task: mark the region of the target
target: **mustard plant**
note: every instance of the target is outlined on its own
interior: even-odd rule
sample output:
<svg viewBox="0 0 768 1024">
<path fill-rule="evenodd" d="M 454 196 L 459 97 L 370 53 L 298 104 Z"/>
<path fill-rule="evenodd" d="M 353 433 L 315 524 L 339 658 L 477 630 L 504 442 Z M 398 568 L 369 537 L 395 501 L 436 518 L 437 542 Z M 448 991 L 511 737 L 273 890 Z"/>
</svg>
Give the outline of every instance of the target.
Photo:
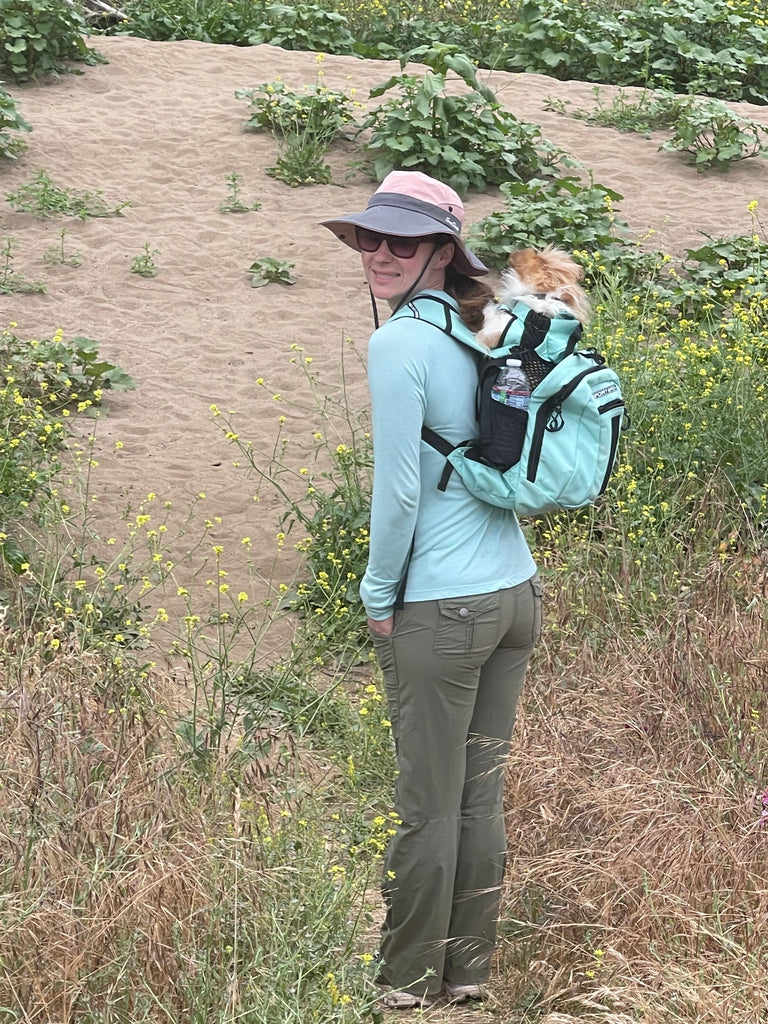
<svg viewBox="0 0 768 1024">
<path fill-rule="evenodd" d="M 344 92 L 329 89 L 323 82 L 322 54 L 318 54 L 317 83 L 305 87 L 301 93 L 290 91 L 280 79 L 254 88 L 235 91 L 236 98 L 250 99 L 251 115 L 245 124 L 246 128 L 270 131 L 278 141 L 280 152 L 275 165 L 267 170 L 269 174 L 293 187 L 302 185 L 327 184 L 332 180 L 331 169 L 325 161 L 325 156 L 335 138 L 353 121 L 352 100 Z"/>
<path fill-rule="evenodd" d="M 41 570 L 33 554 L 44 548 L 47 531 L 42 528 L 49 520 L 67 516 L 69 509 L 58 500 L 57 481 L 62 471 L 62 449 L 69 432 L 66 421 L 73 415 L 87 413 L 100 403 L 107 388 L 126 389 L 135 386 L 130 377 L 113 364 L 99 358 L 96 342 L 81 338 L 66 343 L 59 331 L 51 339 L 23 340 L 13 333 L 12 327 L 0 333 L 2 433 L 0 449 L 0 550 L 5 567 L 37 606 L 41 598 Z M 82 563 L 82 553 L 76 561 Z"/>
<path fill-rule="evenodd" d="M 300 93 L 289 89 L 281 79 L 250 88 L 239 89 L 235 93 L 236 98 L 250 100 L 250 115 L 243 126 L 248 129 L 269 131 L 276 136 L 292 136 L 303 134 L 318 138 L 334 137 L 353 122 L 352 101 L 344 92 L 330 89 L 322 83 L 322 77 L 315 84 L 304 86 Z"/>
<path fill-rule="evenodd" d="M 283 547 L 291 535 L 304 563 L 304 578 L 295 586 L 281 587 L 285 604 L 300 614 L 304 623 L 303 638 L 309 655 L 322 661 L 333 656 L 356 660 L 367 656 L 368 643 L 364 611 L 357 591 L 367 560 L 372 455 L 370 433 L 365 412 L 352 411 L 344 375 L 348 348 L 356 359 L 358 354 L 347 340 L 342 348 L 341 379 L 336 385 L 321 384 L 312 368 L 312 359 L 296 344 L 292 361 L 299 378 L 295 389 L 301 400 L 275 395 L 271 400 L 278 400 L 286 412 L 278 416 L 276 437 L 270 448 L 242 437 L 235 425 L 235 413 L 211 407 L 215 422 L 244 459 L 244 468 L 257 479 L 256 498 L 265 489 L 278 494 L 284 506 L 277 535 L 278 546 Z M 315 419 L 310 451 L 301 457 L 307 461 L 296 466 L 286 428 L 291 407 L 296 403 L 305 411 L 311 401 Z M 261 378 L 256 382 L 269 394 L 267 383 Z"/>
</svg>

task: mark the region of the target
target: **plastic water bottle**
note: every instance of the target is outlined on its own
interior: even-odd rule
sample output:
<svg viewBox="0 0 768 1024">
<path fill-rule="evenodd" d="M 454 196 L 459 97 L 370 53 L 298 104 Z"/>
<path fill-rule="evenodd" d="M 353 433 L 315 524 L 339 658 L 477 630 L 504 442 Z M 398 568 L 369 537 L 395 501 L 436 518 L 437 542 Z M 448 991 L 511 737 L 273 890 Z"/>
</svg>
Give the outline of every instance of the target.
<svg viewBox="0 0 768 1024">
<path fill-rule="evenodd" d="M 493 399 L 505 405 L 526 411 L 530 405 L 531 391 L 530 383 L 524 371 L 520 360 L 509 358 L 506 362 L 506 366 L 502 367 L 491 389 L 491 395 Z"/>
</svg>

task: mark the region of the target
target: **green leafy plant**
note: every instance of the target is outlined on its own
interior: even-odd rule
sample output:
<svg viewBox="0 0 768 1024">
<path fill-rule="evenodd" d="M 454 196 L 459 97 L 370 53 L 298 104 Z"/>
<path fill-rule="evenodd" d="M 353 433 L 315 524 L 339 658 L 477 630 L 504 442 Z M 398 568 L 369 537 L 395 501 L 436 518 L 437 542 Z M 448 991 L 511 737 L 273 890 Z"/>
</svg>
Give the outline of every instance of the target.
<svg viewBox="0 0 768 1024">
<path fill-rule="evenodd" d="M 423 77 L 403 72 L 370 91 L 371 98 L 396 89 L 395 94 L 370 112 L 361 124 L 361 131 L 370 130 L 370 137 L 364 147 L 373 156 L 374 175 L 380 180 L 395 168 L 425 171 L 439 178 L 464 195 L 469 188 L 481 189 L 513 179 L 525 180 L 556 166 L 566 154 L 545 140 L 537 126 L 522 122 L 502 109 L 491 90 L 479 83 L 475 67 L 466 55 L 456 52 L 456 47 L 444 43 L 411 51 L 400 58 L 401 67 L 413 59 L 429 64 L 434 69 Z M 449 94 L 448 85 L 450 72 L 469 86 L 469 91 L 460 95 Z"/>
<path fill-rule="evenodd" d="M 347 20 L 342 14 L 317 5 L 304 3 L 288 4 L 269 2 L 262 7 L 262 22 L 255 37 L 259 41 L 290 50 L 302 50 L 318 52 L 353 53 L 355 41 L 347 26 Z"/>
<path fill-rule="evenodd" d="M 552 75 L 557 78 L 666 89 L 676 92 L 707 93 L 725 99 L 768 103 L 768 27 L 751 13 L 724 6 L 716 0 L 650 0 L 614 10 L 570 3 L 565 0 L 529 0 L 498 30 L 497 41 L 504 46 L 497 65 L 509 71 L 522 71 Z"/>
<path fill-rule="evenodd" d="M 270 131 L 276 138 L 281 150 L 275 165 L 267 170 L 270 175 L 292 186 L 330 183 L 332 179 L 331 169 L 324 159 L 334 139 L 353 121 L 351 100 L 344 92 L 328 89 L 322 82 L 323 71 L 318 69 L 318 82 L 310 86 L 305 86 L 301 93 L 292 92 L 279 80 L 250 89 L 237 90 L 236 97 L 250 99 L 251 113 L 245 128 Z"/>
<path fill-rule="evenodd" d="M 334 0 L 320 8 L 305 4 L 291 5 L 252 0 L 126 0 L 125 7 L 131 18 L 127 31 L 153 39 L 197 39 L 208 42 L 250 45 L 265 43 L 282 47 L 394 60 L 415 46 L 432 45 L 436 39 L 449 40 L 481 67 L 515 72 L 528 71 L 561 79 L 705 94 L 762 104 L 768 102 L 768 34 L 763 0 L 664 0 L 633 0 L 629 5 L 606 0 L 596 5 L 577 4 L 563 0 L 491 3 L 472 0 L 457 7 L 440 0 L 428 0 L 416 7 L 404 4 L 364 4 L 356 0 Z"/>
<path fill-rule="evenodd" d="M 228 196 L 219 206 L 219 211 L 226 213 L 241 213 L 261 210 L 261 203 L 257 201 L 250 203 L 244 202 L 241 197 L 241 183 L 243 179 L 242 175 L 233 172 L 227 176 L 228 190 Z"/>
<path fill-rule="evenodd" d="M 91 405 L 100 403 L 104 390 L 127 391 L 135 389 L 137 383 L 123 369 L 100 355 L 98 342 L 80 335 L 65 342 L 62 331 L 56 332 L 53 337 L 36 340 L 23 340 L 9 330 L 0 333 L 0 363 L 9 370 L 18 391 L 25 397 L 44 395 L 46 407 L 54 412 L 87 400 Z"/>
<path fill-rule="evenodd" d="M 600 86 L 593 90 L 595 105 L 591 111 L 575 108 L 567 101 L 548 99 L 547 108 L 577 119 L 614 128 L 626 132 L 638 132 L 647 136 L 653 130 L 671 129 L 672 137 L 661 144 L 660 149 L 685 153 L 700 171 L 713 167 L 724 171 L 735 161 L 764 154 L 768 148 L 768 129 L 760 123 L 737 115 L 720 100 L 695 97 L 683 97 L 666 92 L 643 90 L 634 101 L 621 89 L 608 105 L 602 103 Z"/>
<path fill-rule="evenodd" d="M 686 316 L 704 319 L 704 310 L 709 310 L 709 317 L 721 319 L 725 310 L 732 317 L 737 308 L 749 310 L 753 322 L 768 330 L 768 237 L 753 233 L 723 238 L 703 233 L 706 240 L 702 245 L 686 249 L 680 275 L 666 293 L 675 308 L 684 312 Z"/>
<path fill-rule="evenodd" d="M 680 98 L 664 92 L 644 89 L 634 98 L 622 88 L 615 94 L 607 105 L 603 101 L 604 90 L 597 86 L 593 89 L 595 104 L 591 111 L 576 107 L 569 101 L 547 98 L 544 108 L 556 111 L 568 117 L 626 132 L 635 132 L 646 136 L 653 131 L 667 128 L 674 122 Z"/>
<path fill-rule="evenodd" d="M 668 151 L 685 153 L 699 172 L 713 167 L 718 170 L 727 170 L 733 162 L 765 154 L 768 149 L 768 128 L 756 121 L 737 115 L 719 100 L 693 98 L 681 101 L 676 106 L 676 116 L 672 125 L 672 136 L 659 147 Z"/>
<path fill-rule="evenodd" d="M 151 278 L 156 276 L 158 272 L 158 268 L 155 257 L 160 255 L 159 250 L 150 248 L 150 243 L 145 242 L 140 253 L 132 259 L 130 267 L 130 272 L 146 278 Z"/>
<path fill-rule="evenodd" d="M 347 17 L 340 12 L 306 3 L 290 5 L 264 0 L 128 0 L 121 6 L 131 18 L 127 26 L 119 25 L 109 31 L 121 33 L 127 30 L 134 35 L 157 40 L 193 39 L 206 42 L 244 46 L 267 44 L 287 49 L 339 53 L 354 53 L 355 39 L 349 29 Z"/>
<path fill-rule="evenodd" d="M 2 86 L 0 81 L 0 156 L 14 158 L 26 149 L 26 142 L 9 134 L 11 132 L 30 132 L 32 128 L 19 112 L 16 102 Z"/>
<path fill-rule="evenodd" d="M 331 167 L 325 159 L 328 149 L 328 143 L 311 137 L 299 135 L 293 138 L 287 137 L 283 140 L 282 149 L 276 160 L 275 164 L 267 169 L 268 175 L 292 187 L 307 186 L 319 184 L 330 184 L 333 179 Z"/>
<path fill-rule="evenodd" d="M 59 243 L 48 250 L 43 257 L 45 262 L 50 265 L 66 265 L 72 267 L 79 267 L 82 263 L 82 258 L 80 253 L 68 250 L 65 241 L 67 233 L 66 229 L 62 229 L 60 233 Z"/>
<path fill-rule="evenodd" d="M 80 336 L 66 342 L 60 330 L 51 338 L 24 340 L 8 329 L 0 332 L 0 560 L 15 573 L 26 572 L 25 541 L 15 537 L 13 527 L 18 519 L 40 511 L 40 504 L 51 498 L 51 486 L 61 468 L 59 454 L 67 434 L 64 418 L 71 408 L 80 413 L 91 410 L 101 402 L 105 390 L 127 390 L 135 387 L 135 382 L 116 365 L 100 357 L 97 342 Z"/>
<path fill-rule="evenodd" d="M 81 191 L 72 189 L 62 189 L 54 184 L 47 172 L 40 170 L 33 180 L 21 186 L 6 197 L 12 208 L 20 212 L 29 212 L 41 218 L 60 216 L 75 216 L 81 219 L 118 216 L 124 208 L 130 205 L 128 201 L 119 203 L 117 207 L 109 207 L 102 198 L 102 192 Z"/>
<path fill-rule="evenodd" d="M 93 64 L 103 60 L 97 53 L 86 46 L 85 38 L 89 33 L 88 26 L 77 5 L 58 0 L 0 0 L 0 19 L 4 32 L 4 41 L 0 49 L 0 75 L 8 75 L 20 82 L 41 76 L 70 70 L 67 61 L 76 61 Z"/>
<path fill-rule="evenodd" d="M 255 260 L 250 266 L 248 271 L 252 276 L 251 281 L 252 287 L 261 287 L 271 283 L 280 283 L 292 285 L 296 282 L 296 276 L 292 273 L 294 266 L 292 262 L 269 257 L 263 257 Z"/>
<path fill-rule="evenodd" d="M 256 130 L 266 130 L 277 136 L 290 136 L 303 133 L 325 137 L 331 132 L 334 136 L 344 130 L 353 120 L 352 101 L 344 92 L 328 89 L 321 81 L 304 87 L 301 92 L 294 92 L 279 79 L 252 88 L 240 89 L 235 92 L 236 98 L 250 100 L 250 113 L 243 127 Z"/>
<path fill-rule="evenodd" d="M 44 284 L 30 281 L 14 270 L 15 255 L 14 251 L 15 239 L 7 237 L 4 245 L 0 252 L 0 294 L 19 293 L 43 293 L 47 290 Z"/>
<path fill-rule="evenodd" d="M 572 251 L 580 249 L 592 251 L 617 244 L 617 232 L 627 227 L 614 213 L 613 204 L 624 198 L 620 194 L 598 183 L 583 184 L 573 176 L 553 180 L 535 178 L 525 182 L 507 182 L 499 186 L 505 201 L 505 209 L 490 214 L 470 228 L 467 239 L 481 257 L 491 265 L 500 269 L 506 265 L 510 250 L 514 248 L 541 245 L 543 239 Z"/>
</svg>

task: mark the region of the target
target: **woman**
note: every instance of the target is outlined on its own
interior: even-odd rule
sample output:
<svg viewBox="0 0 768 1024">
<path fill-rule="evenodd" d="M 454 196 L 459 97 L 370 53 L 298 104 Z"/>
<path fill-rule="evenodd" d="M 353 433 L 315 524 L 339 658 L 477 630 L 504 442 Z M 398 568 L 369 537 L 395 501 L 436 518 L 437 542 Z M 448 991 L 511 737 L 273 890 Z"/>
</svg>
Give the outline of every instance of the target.
<svg viewBox="0 0 768 1024">
<path fill-rule="evenodd" d="M 444 492 L 437 489 L 445 458 L 420 439 L 425 425 L 455 444 L 475 435 L 476 369 L 472 352 L 439 329 L 417 318 L 403 316 L 378 327 L 370 341 L 368 367 L 373 419 L 374 471 L 369 562 L 360 590 L 384 679 L 399 769 L 395 807 L 401 822 L 385 856 L 383 890 L 387 911 L 382 933 L 378 982 L 389 987 L 380 1000 L 391 1009 L 429 1005 L 441 992 L 451 1002 L 484 998 L 493 953 L 506 846 L 503 813 L 504 766 L 527 663 L 540 629 L 541 598 L 534 562 L 514 514 L 473 498 L 454 472 Z M 460 238 L 464 207 L 453 189 L 420 172 L 394 171 L 386 177 L 364 211 L 322 223 L 360 254 L 371 295 L 396 311 L 418 292 L 436 295 L 455 307 L 470 330 L 477 330 L 491 289 L 475 279 L 487 270 Z M 399 586 L 406 579 L 401 611 L 395 609 Z"/>
</svg>

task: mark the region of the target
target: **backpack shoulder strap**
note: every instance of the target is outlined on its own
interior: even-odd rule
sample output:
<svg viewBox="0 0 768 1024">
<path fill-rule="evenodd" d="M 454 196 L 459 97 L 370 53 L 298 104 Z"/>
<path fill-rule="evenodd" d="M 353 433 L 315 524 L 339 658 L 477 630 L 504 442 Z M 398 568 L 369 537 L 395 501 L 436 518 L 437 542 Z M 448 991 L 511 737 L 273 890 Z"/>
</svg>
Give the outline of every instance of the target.
<svg viewBox="0 0 768 1024">
<path fill-rule="evenodd" d="M 448 301 L 437 294 L 424 292 L 413 298 L 393 314 L 390 320 L 405 317 L 410 317 L 429 323 L 459 342 L 481 354 L 487 354 L 488 350 L 476 340 L 474 333 L 465 325 L 455 307 Z"/>
<path fill-rule="evenodd" d="M 476 340 L 475 336 L 463 322 L 454 306 L 439 295 L 428 293 L 422 293 L 412 299 L 397 311 L 391 319 L 409 316 L 429 323 L 445 333 L 451 338 L 471 349 L 478 359 L 478 368 L 482 356 L 489 357 L 489 351 Z M 454 445 L 430 428 L 423 425 L 420 438 L 446 458 L 446 465 L 438 485 L 439 490 L 445 490 L 453 468 L 447 457 L 455 448 L 470 444 L 472 439 Z"/>
</svg>

